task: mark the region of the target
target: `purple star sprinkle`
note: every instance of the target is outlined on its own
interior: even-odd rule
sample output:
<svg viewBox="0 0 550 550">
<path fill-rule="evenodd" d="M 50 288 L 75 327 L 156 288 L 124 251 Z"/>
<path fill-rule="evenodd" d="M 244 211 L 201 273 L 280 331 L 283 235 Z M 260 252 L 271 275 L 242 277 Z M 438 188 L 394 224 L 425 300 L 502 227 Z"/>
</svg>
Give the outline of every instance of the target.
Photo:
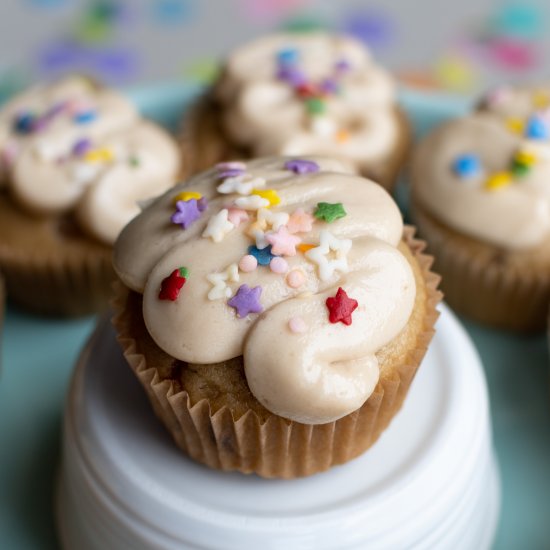
<svg viewBox="0 0 550 550">
<path fill-rule="evenodd" d="M 285 81 L 293 87 L 298 87 L 305 84 L 307 79 L 304 73 L 298 69 L 294 67 L 282 67 L 278 70 L 276 75 L 277 79 Z"/>
<path fill-rule="evenodd" d="M 240 168 L 230 168 L 219 172 L 218 174 L 218 178 L 222 179 L 239 176 L 245 174 L 245 170 Z"/>
<path fill-rule="evenodd" d="M 337 73 L 341 73 L 349 71 L 351 69 L 351 65 L 346 59 L 342 59 L 338 61 L 335 64 L 334 68 Z"/>
<path fill-rule="evenodd" d="M 331 78 L 326 78 L 320 85 L 321 90 L 326 93 L 329 94 L 335 94 L 339 92 L 340 88 L 338 82 Z"/>
<path fill-rule="evenodd" d="M 72 151 L 73 155 L 79 157 L 84 155 L 92 146 L 92 144 L 90 140 L 86 138 L 83 138 L 76 141 L 73 146 Z"/>
<path fill-rule="evenodd" d="M 257 286 L 251 289 L 248 285 L 244 284 L 239 287 L 236 293 L 228 302 L 229 306 L 235 309 L 239 318 L 244 318 L 250 313 L 262 313 L 263 308 L 259 300 L 262 292 L 262 286 Z"/>
<path fill-rule="evenodd" d="M 292 171 L 297 174 L 317 173 L 320 169 L 318 164 L 312 161 L 304 159 L 293 159 L 288 161 L 284 164 L 285 169 Z"/>
<path fill-rule="evenodd" d="M 171 221 L 176 224 L 180 224 L 183 229 L 189 228 L 194 222 L 200 218 L 201 214 L 201 210 L 199 208 L 197 199 L 191 199 L 187 201 L 178 201 L 176 204 L 177 211 L 171 216 Z"/>
</svg>

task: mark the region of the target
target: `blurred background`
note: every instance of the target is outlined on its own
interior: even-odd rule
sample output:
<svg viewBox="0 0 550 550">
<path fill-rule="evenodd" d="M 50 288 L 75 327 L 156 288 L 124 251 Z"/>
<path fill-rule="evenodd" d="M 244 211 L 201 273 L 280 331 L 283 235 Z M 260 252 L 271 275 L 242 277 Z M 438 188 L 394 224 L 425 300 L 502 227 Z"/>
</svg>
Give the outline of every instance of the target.
<svg viewBox="0 0 550 550">
<path fill-rule="evenodd" d="M 205 85 L 215 77 L 219 59 L 232 47 L 257 35 L 276 29 L 302 30 L 325 28 L 351 33 L 370 46 L 381 61 L 395 71 L 404 82 L 413 87 L 447 90 L 463 94 L 472 94 L 503 81 L 544 79 L 550 68 L 549 2 L 545 0 L 413 0 L 54 0 L 1 0 L 0 5 L 0 99 L 33 81 L 68 71 L 81 71 L 94 74 L 110 84 L 123 85 L 182 80 Z"/>
</svg>

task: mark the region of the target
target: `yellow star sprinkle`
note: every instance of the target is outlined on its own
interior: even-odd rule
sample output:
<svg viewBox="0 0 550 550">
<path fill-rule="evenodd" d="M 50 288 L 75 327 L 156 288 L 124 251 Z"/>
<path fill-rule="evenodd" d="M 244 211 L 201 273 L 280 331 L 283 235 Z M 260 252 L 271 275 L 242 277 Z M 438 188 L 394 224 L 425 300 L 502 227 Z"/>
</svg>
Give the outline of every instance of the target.
<svg viewBox="0 0 550 550">
<path fill-rule="evenodd" d="M 174 197 L 173 202 L 174 204 L 178 202 L 179 201 L 185 201 L 183 202 L 193 199 L 199 200 L 202 198 L 202 194 L 198 192 L 186 191 L 182 192 L 181 192 Z"/>
<path fill-rule="evenodd" d="M 343 143 L 349 140 L 350 136 L 349 132 L 344 129 L 340 129 L 336 134 L 336 141 L 339 143 Z"/>
<path fill-rule="evenodd" d="M 256 195 L 269 201 L 269 207 L 275 206 L 279 204 L 281 200 L 276 190 L 272 189 L 261 190 L 257 189 L 253 189 L 252 192 L 253 195 Z"/>
<path fill-rule="evenodd" d="M 506 119 L 506 125 L 509 130 L 514 133 L 521 134 L 523 133 L 525 125 L 524 121 L 518 118 L 513 117 Z"/>
<path fill-rule="evenodd" d="M 546 91 L 542 90 L 538 90 L 533 93 L 532 99 L 532 103 L 534 107 L 538 109 L 542 109 L 546 108 L 550 106 L 550 95 Z"/>
<path fill-rule="evenodd" d="M 300 243 L 302 244 L 297 245 L 297 249 L 301 252 L 304 253 L 316 247 L 317 245 L 305 243 Z"/>
<path fill-rule="evenodd" d="M 497 190 L 505 187 L 511 184 L 512 180 L 512 175 L 507 172 L 498 172 L 488 177 L 485 183 L 485 189 L 491 191 Z"/>
<path fill-rule="evenodd" d="M 524 151 L 520 151 L 515 155 L 514 160 L 519 163 L 529 166 L 533 165 L 537 160 L 537 158 L 535 154 L 528 151 L 522 150 Z"/>
<path fill-rule="evenodd" d="M 87 152 L 83 158 L 88 162 L 112 162 L 114 159 L 114 154 L 110 149 L 106 148 L 98 148 Z"/>
</svg>

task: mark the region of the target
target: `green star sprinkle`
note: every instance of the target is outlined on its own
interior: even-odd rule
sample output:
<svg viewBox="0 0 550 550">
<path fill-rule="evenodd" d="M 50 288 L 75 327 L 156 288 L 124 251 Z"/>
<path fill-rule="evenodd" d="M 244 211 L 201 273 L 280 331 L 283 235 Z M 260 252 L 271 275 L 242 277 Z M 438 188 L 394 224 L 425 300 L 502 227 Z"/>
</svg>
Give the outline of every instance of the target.
<svg viewBox="0 0 550 550">
<path fill-rule="evenodd" d="M 520 178 L 525 176 L 530 172 L 531 168 L 530 166 L 524 163 L 518 161 L 514 161 L 512 165 L 512 169 L 511 170 L 514 176 L 519 177 L 521 177 Z"/>
<path fill-rule="evenodd" d="M 130 166 L 134 168 L 137 168 L 140 164 L 140 162 L 138 158 L 133 156 L 134 157 L 130 157 L 129 162 Z"/>
<path fill-rule="evenodd" d="M 324 113 L 326 106 L 324 100 L 318 97 L 313 97 L 306 99 L 306 106 L 307 110 L 310 115 L 319 115 Z"/>
<path fill-rule="evenodd" d="M 331 223 L 338 219 L 346 216 L 347 214 L 341 202 L 333 204 L 324 202 L 317 203 L 317 207 L 313 215 L 319 220 L 322 220 L 328 223 Z"/>
</svg>

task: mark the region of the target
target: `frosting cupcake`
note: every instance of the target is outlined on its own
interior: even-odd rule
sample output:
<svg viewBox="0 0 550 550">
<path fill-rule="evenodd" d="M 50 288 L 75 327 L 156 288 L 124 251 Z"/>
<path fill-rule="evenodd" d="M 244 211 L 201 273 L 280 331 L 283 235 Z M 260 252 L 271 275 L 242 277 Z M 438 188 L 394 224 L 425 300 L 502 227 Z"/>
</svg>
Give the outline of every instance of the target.
<svg viewBox="0 0 550 550">
<path fill-rule="evenodd" d="M 16 97 L 0 110 L 0 267 L 5 275 L 8 293 L 14 301 L 36 312 L 73 315 L 93 312 L 105 306 L 113 277 L 111 261 L 112 245 L 123 226 L 139 212 L 138 202 L 160 194 L 173 185 L 178 175 L 180 162 L 176 144 L 164 130 L 139 116 L 134 106 L 123 96 L 80 76 L 72 76 L 51 84 L 37 86 Z"/>
<path fill-rule="evenodd" d="M 144 386 L 155 409 L 178 444 L 190 457 L 213 468 L 287 478 L 309 475 L 355 458 L 372 445 L 399 409 L 432 336 L 438 299 L 437 277 L 428 270 L 432 260 L 422 254 L 422 243 L 413 239 L 411 229 L 404 229 L 398 208 L 383 187 L 354 174 L 338 160 L 320 157 L 294 158 L 273 157 L 251 161 L 222 163 L 164 194 L 152 203 L 123 230 L 115 245 L 114 266 L 121 279 L 116 295 L 114 324 L 126 358 Z"/>
<path fill-rule="evenodd" d="M 353 164 L 363 175 L 391 188 L 403 163 L 409 142 L 408 123 L 396 103 L 395 83 L 387 72 L 375 64 L 364 46 L 350 37 L 316 32 L 304 34 L 278 34 L 261 38 L 238 49 L 228 56 L 221 75 L 213 89 L 188 115 L 184 129 L 184 152 L 195 171 L 206 169 L 214 163 L 233 156 L 250 157 L 269 155 L 303 155 L 318 154 L 339 157 Z"/>
<path fill-rule="evenodd" d="M 437 129 L 420 144 L 412 162 L 412 196 L 414 219 L 436 258 L 436 267 L 443 277 L 443 288 L 448 302 L 453 308 L 477 321 L 497 327 L 519 330 L 542 330 L 545 324 L 550 292 L 550 194 L 547 182 L 550 175 L 550 115 L 548 94 L 544 103 L 540 90 L 506 88 L 492 93 L 482 102 L 479 110 L 460 119 L 450 121 Z"/>
</svg>

